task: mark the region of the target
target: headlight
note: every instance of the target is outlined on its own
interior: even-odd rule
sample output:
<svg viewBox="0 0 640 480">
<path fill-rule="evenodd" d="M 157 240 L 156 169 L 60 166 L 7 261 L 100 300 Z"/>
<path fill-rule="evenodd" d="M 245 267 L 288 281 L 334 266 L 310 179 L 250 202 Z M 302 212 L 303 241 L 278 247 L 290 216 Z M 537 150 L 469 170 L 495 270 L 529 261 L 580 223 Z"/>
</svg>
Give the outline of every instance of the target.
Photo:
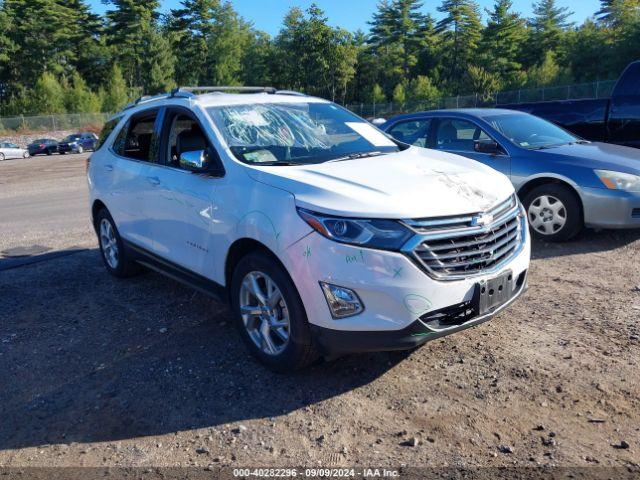
<svg viewBox="0 0 640 480">
<path fill-rule="evenodd" d="M 352 219 L 329 216 L 298 208 L 298 213 L 312 228 L 324 236 L 332 240 L 343 243 L 362 246 L 370 248 L 389 250 L 399 250 L 413 234 L 408 228 L 393 220 L 375 219 Z"/>
<path fill-rule="evenodd" d="M 595 173 L 606 187 L 613 190 L 622 190 L 632 192 L 640 192 L 640 176 L 619 172 L 604 170 L 594 170 Z"/>
</svg>

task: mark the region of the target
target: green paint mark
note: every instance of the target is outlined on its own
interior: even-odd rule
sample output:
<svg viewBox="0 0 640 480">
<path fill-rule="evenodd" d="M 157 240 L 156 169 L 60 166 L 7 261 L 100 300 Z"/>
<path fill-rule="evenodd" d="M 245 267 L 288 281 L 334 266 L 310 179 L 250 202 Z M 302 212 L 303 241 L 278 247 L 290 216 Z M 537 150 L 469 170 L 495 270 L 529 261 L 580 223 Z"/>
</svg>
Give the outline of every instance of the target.
<svg viewBox="0 0 640 480">
<path fill-rule="evenodd" d="M 399 278 L 403 269 L 403 267 L 399 267 L 401 268 L 394 268 L 394 278 Z"/>
<path fill-rule="evenodd" d="M 357 255 L 346 255 L 345 258 L 347 264 L 356 263 L 360 263 L 364 264 L 365 262 L 364 253 L 361 249 L 359 252 L 359 256 Z"/>
<path fill-rule="evenodd" d="M 311 255 L 311 249 L 307 244 L 305 251 L 304 250 L 303 255 L 305 258 L 309 258 Z"/>
</svg>

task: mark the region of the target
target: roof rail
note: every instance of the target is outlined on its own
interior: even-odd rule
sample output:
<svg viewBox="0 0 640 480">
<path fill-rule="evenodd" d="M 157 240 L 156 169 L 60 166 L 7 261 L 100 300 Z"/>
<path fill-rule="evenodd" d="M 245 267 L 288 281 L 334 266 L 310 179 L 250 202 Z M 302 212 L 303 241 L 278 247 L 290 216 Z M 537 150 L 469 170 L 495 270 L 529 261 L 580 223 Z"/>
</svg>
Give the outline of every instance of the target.
<svg viewBox="0 0 640 480">
<path fill-rule="evenodd" d="M 166 93 L 153 96 L 143 96 L 125 106 L 122 110 L 127 110 L 146 103 L 159 100 L 178 97 L 185 98 L 195 97 L 197 93 L 223 93 L 227 92 L 250 93 L 261 93 L 300 96 L 307 96 L 303 93 L 289 90 L 278 90 L 273 87 L 264 86 L 262 87 L 240 86 L 217 86 L 213 87 L 199 86 L 191 87 L 180 87 L 173 89 L 170 93 Z"/>
<path fill-rule="evenodd" d="M 273 87 L 269 87 L 265 86 L 261 87 L 241 86 L 214 86 L 210 87 L 204 86 L 198 86 L 194 87 L 178 87 L 172 91 L 171 96 L 179 96 L 180 93 L 189 93 L 193 94 L 198 93 L 230 92 L 247 93 L 265 93 L 274 94 L 278 91 Z"/>
</svg>

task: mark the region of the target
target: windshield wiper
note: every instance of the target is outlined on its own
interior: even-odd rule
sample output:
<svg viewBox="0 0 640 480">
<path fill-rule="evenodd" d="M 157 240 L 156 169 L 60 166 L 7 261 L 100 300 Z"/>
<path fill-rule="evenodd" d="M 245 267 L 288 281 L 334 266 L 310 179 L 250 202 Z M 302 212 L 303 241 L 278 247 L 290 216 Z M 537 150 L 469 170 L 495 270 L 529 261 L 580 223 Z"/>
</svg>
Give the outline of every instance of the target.
<svg viewBox="0 0 640 480">
<path fill-rule="evenodd" d="M 385 153 L 378 151 L 374 151 L 370 152 L 357 152 L 333 159 L 327 161 L 324 163 L 336 162 L 350 160 L 366 158 L 378 156 L 385 155 Z"/>
</svg>

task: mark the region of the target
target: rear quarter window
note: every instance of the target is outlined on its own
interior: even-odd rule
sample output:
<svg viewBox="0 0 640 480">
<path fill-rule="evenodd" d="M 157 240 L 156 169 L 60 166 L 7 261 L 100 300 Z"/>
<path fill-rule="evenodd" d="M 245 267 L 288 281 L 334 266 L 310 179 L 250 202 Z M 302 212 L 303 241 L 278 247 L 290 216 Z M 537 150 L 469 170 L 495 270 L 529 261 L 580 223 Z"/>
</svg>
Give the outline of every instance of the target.
<svg viewBox="0 0 640 480">
<path fill-rule="evenodd" d="M 96 150 L 100 149 L 110 135 L 116 127 L 120 121 L 122 117 L 118 117 L 109 121 L 105 124 L 99 137 L 98 142 L 96 146 Z"/>
</svg>

